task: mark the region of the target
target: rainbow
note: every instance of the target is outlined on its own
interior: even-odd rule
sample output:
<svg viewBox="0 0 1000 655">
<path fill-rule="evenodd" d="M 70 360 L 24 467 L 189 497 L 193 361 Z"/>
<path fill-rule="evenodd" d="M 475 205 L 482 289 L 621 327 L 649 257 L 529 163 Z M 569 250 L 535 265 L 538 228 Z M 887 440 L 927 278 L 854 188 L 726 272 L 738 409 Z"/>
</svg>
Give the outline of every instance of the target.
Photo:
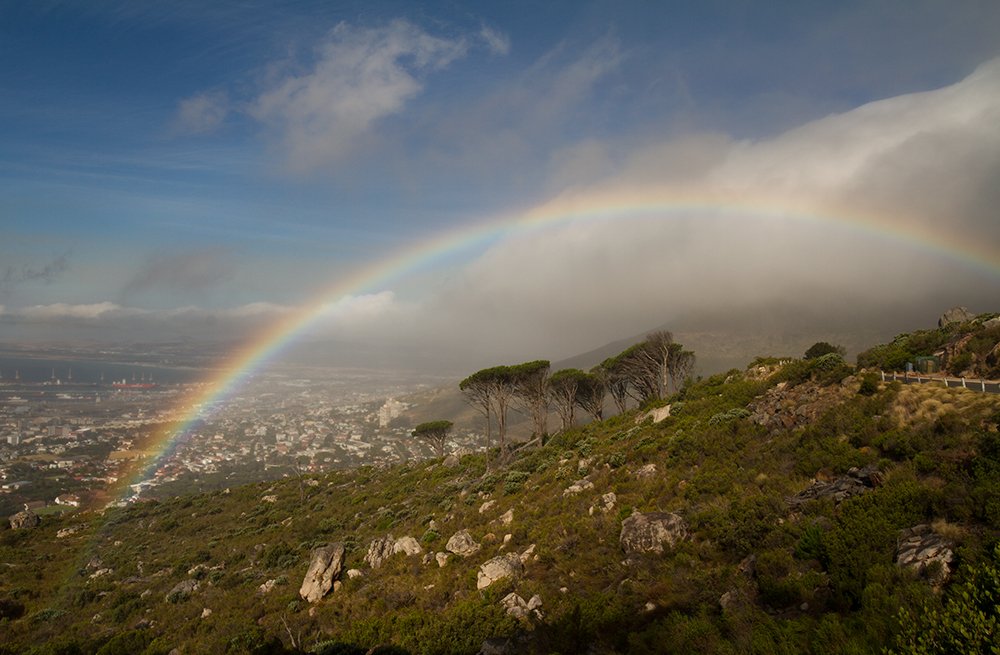
<svg viewBox="0 0 1000 655">
<path fill-rule="evenodd" d="M 980 242 L 960 239 L 957 235 L 917 225 L 910 219 L 863 212 L 847 207 L 820 207 L 787 199 L 779 201 L 709 193 L 694 194 L 664 191 L 652 193 L 645 192 L 590 194 L 585 197 L 561 197 L 515 216 L 507 215 L 453 230 L 400 250 L 337 281 L 309 304 L 284 316 L 234 352 L 213 378 L 207 380 L 181 401 L 176 410 L 183 418 L 156 434 L 148 450 L 154 454 L 134 477 L 126 480 L 122 492 L 127 493 L 130 485 L 149 477 L 182 436 L 190 432 L 203 407 L 223 401 L 340 301 L 358 294 L 378 292 L 401 277 L 452 257 L 485 248 L 501 239 L 553 225 L 592 221 L 647 219 L 663 220 L 707 216 L 729 216 L 740 220 L 774 218 L 829 225 L 842 225 L 870 236 L 904 244 L 931 255 L 948 257 L 991 276 L 1000 276 L 1000 251 Z"/>
</svg>

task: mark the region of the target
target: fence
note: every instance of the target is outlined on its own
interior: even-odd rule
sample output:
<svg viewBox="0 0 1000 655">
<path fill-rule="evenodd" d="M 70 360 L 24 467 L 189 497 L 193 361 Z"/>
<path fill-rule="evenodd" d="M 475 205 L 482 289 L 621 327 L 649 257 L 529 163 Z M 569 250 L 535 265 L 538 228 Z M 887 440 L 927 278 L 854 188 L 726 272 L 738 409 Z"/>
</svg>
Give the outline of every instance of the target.
<svg viewBox="0 0 1000 655">
<path fill-rule="evenodd" d="M 978 379 L 978 380 L 963 378 L 952 378 L 945 376 L 931 376 L 908 373 L 899 374 L 894 372 L 888 373 L 881 371 L 882 381 L 897 381 L 907 384 L 940 384 L 947 388 L 961 388 L 984 393 L 1000 394 L 1000 381 Z"/>
</svg>

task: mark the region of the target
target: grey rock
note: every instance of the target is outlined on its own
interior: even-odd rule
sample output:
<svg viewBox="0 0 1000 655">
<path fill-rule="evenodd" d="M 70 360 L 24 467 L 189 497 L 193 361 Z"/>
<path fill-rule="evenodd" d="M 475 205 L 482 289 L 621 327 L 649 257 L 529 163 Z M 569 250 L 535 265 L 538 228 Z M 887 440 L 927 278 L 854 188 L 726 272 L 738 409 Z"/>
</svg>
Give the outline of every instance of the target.
<svg viewBox="0 0 1000 655">
<path fill-rule="evenodd" d="M 940 329 L 948 325 L 956 323 L 963 323 L 974 319 L 975 315 L 969 311 L 966 307 L 959 306 L 950 309 L 944 312 L 937 322 Z"/>
<path fill-rule="evenodd" d="M 623 521 L 620 536 L 620 544 L 624 551 L 629 554 L 646 553 L 650 552 L 663 553 L 665 547 L 672 548 L 678 543 L 688 537 L 687 523 L 678 514 L 662 512 L 634 513 Z"/>
<path fill-rule="evenodd" d="M 175 603 L 181 602 L 189 598 L 193 593 L 199 589 L 199 583 L 194 580 L 185 580 L 176 584 L 165 596 L 165 601 Z"/>
<path fill-rule="evenodd" d="M 408 556 L 412 556 L 420 554 L 424 551 L 415 538 L 411 536 L 405 536 L 396 540 L 393 546 L 393 554 L 404 553 Z"/>
<path fill-rule="evenodd" d="M 477 552 L 481 546 L 471 536 L 468 530 L 464 529 L 455 533 L 448 541 L 446 545 L 446 550 L 462 557 L 468 557 Z"/>
<path fill-rule="evenodd" d="M 814 481 L 810 487 L 792 497 L 788 498 L 786 502 L 792 509 L 797 510 L 810 501 L 828 497 L 832 498 L 836 505 L 849 498 L 869 491 L 881 485 L 883 478 L 875 466 L 869 466 L 860 469 L 856 467 L 850 469 L 847 474 L 831 481 Z"/>
<path fill-rule="evenodd" d="M 566 496 L 578 494 L 586 490 L 593 489 L 594 487 L 593 483 L 585 478 L 576 481 L 563 491 L 563 496 Z"/>
<path fill-rule="evenodd" d="M 310 564 L 299 591 L 299 596 L 311 603 L 319 602 L 333 587 L 343 568 L 345 549 L 342 543 L 337 542 L 317 548 L 312 551 Z"/>
<path fill-rule="evenodd" d="M 491 558 L 482 564 L 477 576 L 477 589 L 483 589 L 489 586 L 498 580 L 510 578 L 516 579 L 520 578 L 523 573 L 523 566 L 520 558 L 517 554 L 511 553 Z"/>
<path fill-rule="evenodd" d="M 9 517 L 9 524 L 12 529 L 30 529 L 38 527 L 41 522 L 41 518 L 31 510 L 26 509 Z"/>
<path fill-rule="evenodd" d="M 396 541 L 390 534 L 385 537 L 374 539 L 370 544 L 367 553 L 363 559 L 372 569 L 376 569 L 385 561 L 394 554 Z"/>
<path fill-rule="evenodd" d="M 950 577 L 954 560 L 953 545 L 950 541 L 935 533 L 929 524 L 921 524 L 901 531 L 897 540 L 897 548 L 896 561 L 898 566 L 907 568 L 919 574 L 927 574 L 932 585 L 938 587 L 944 584 Z"/>
</svg>

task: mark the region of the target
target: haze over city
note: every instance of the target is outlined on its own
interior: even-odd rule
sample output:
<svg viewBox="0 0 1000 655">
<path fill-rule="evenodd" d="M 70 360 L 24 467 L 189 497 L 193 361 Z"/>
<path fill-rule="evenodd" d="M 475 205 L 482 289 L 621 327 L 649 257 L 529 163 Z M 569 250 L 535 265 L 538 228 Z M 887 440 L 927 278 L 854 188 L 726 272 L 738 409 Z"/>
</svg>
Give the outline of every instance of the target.
<svg viewBox="0 0 1000 655">
<path fill-rule="evenodd" d="M 114 343 L 193 339 L 238 344 L 311 307 L 326 307 L 295 336 L 300 350 L 337 363 L 351 353 L 381 353 L 380 366 L 414 355 L 453 371 L 503 360 L 565 357 L 653 328 L 754 330 L 765 320 L 812 334 L 828 327 L 888 332 L 959 304 L 985 311 L 1000 295 L 1000 6 L 992 2 L 899 2 L 877 3 L 427 3 L 197 2 L 3 3 L 0 7 L 0 218 L 0 341 Z"/>
</svg>

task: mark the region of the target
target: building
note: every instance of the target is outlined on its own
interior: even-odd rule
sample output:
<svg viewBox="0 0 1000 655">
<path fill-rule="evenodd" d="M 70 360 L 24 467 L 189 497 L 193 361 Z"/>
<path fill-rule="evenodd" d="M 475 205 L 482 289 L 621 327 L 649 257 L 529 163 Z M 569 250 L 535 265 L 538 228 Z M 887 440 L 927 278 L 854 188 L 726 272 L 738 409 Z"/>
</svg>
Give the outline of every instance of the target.
<svg viewBox="0 0 1000 655">
<path fill-rule="evenodd" d="M 378 414 L 379 428 L 386 428 L 392 420 L 400 416 L 402 412 L 406 409 L 407 405 L 392 398 L 388 398 L 379 410 Z"/>
</svg>

